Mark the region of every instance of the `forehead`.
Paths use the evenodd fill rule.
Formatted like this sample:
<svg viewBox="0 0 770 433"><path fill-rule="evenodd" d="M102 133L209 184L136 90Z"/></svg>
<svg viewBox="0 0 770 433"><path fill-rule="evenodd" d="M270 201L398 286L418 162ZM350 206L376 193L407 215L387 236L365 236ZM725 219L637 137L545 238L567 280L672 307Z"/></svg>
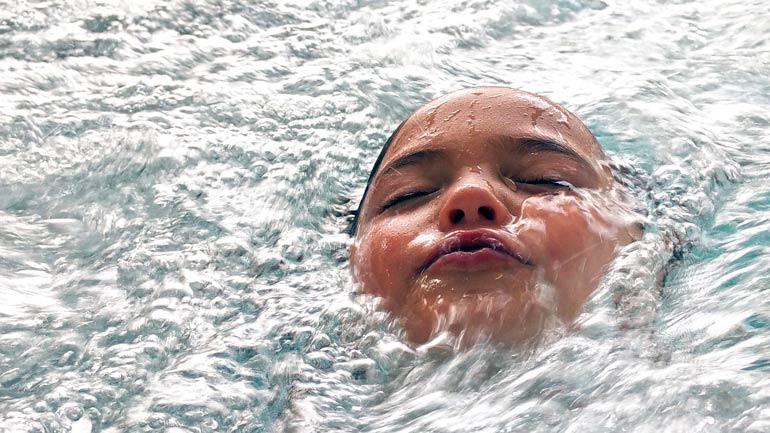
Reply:
<svg viewBox="0 0 770 433"><path fill-rule="evenodd" d="M393 141L384 158L383 163L427 147L440 146L471 151L480 146L486 146L502 137L510 139L532 139L545 140L565 144L590 161L597 161L604 158L601 148L592 134L576 116L559 105L538 95L506 88L476 88L453 93L430 102L413 113L405 123Z"/></svg>

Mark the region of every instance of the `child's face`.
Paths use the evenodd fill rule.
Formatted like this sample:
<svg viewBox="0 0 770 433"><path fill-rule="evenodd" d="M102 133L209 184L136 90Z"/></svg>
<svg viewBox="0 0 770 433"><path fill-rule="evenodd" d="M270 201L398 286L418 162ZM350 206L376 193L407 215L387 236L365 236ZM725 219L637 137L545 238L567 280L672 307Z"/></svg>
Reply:
<svg viewBox="0 0 770 433"><path fill-rule="evenodd" d="M535 335L549 317L569 322L575 319L589 295L596 287L618 247L632 241L625 210L613 197L613 181L600 146L579 119L558 105L535 95L504 88L475 88L451 94L425 105L408 119L385 154L360 211L356 237L351 252L352 269L364 292L381 297L384 307L401 319L411 341L420 344L445 331L468 343L487 335L496 341L515 341Z"/></svg>

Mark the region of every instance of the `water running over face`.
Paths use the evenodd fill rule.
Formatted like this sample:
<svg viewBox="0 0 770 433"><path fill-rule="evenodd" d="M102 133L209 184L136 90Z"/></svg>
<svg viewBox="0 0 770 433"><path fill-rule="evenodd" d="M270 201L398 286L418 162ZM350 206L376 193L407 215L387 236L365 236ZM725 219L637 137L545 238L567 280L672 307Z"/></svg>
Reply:
<svg viewBox="0 0 770 433"><path fill-rule="evenodd" d="M618 248L631 242L637 233L629 212L617 198L614 181L606 169L607 160L597 141L577 117L545 98L508 88L487 87L457 92L431 102L412 114L393 139L360 207L359 223L351 253L352 268L363 292L382 298L382 306L400 319L411 342L421 344L450 333L456 345L465 346L483 338L508 343L524 341L541 334L545 322L573 322L602 277ZM472 128L467 127L465 116L454 116L463 110L473 116ZM537 112L537 122L525 115ZM476 111L476 105L494 108Z"/></svg>

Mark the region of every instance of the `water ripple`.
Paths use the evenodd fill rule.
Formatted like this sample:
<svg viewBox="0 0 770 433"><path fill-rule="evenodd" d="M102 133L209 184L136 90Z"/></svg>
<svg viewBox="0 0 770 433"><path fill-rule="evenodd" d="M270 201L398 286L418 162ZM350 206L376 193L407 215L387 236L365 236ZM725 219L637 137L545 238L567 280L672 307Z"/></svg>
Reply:
<svg viewBox="0 0 770 433"><path fill-rule="evenodd" d="M3 3L0 11L0 294L0 431L261 432L281 431L466 432L767 431L770 421L767 378L770 319L767 288L770 188L768 12L763 1L629 2L587 0L503 1L208 1ZM648 226L644 239L625 250L573 331L529 354L480 346L464 354L417 351L402 342L398 326L366 302L355 299L346 264L346 212L354 207L378 149L401 119L430 98L461 87L484 84L508 85L546 94L582 116L614 158L618 180L629 186Z"/></svg>

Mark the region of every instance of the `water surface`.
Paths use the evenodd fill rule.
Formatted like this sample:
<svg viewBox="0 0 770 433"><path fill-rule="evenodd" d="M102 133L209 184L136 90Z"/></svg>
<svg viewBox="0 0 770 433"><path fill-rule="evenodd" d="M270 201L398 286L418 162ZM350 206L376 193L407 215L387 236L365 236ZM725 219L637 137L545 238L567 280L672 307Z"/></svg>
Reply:
<svg viewBox="0 0 770 433"><path fill-rule="evenodd" d="M767 3L760 1L603 1L599 0L485 1L223 1L78 1L2 2L0 14L0 432L278 432L770 432L770 273L770 33ZM648 234L620 258L574 330L529 354L483 348L445 357L417 352L403 343L396 325L354 298L346 266L345 212L354 208L375 155L389 134L409 112L436 96L471 85L507 85L543 94L582 116L617 163L618 176L632 188L648 218Z"/></svg>

